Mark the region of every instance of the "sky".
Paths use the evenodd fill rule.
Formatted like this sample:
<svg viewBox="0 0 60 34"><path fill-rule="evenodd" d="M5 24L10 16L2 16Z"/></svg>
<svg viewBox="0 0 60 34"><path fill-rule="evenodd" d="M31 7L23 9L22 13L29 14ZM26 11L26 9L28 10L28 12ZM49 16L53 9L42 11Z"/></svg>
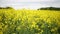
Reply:
<svg viewBox="0 0 60 34"><path fill-rule="evenodd" d="M20 9L24 8L29 9L37 9L43 7L51 7L49 6L56 7L60 7L60 0L0 0L0 7L8 7L6 6L12 7L16 9Z"/></svg>

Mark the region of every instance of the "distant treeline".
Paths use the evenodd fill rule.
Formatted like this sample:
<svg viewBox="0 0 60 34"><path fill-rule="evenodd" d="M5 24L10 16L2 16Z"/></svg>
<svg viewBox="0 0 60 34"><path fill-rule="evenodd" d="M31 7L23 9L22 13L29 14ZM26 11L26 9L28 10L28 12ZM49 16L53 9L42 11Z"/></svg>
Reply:
<svg viewBox="0 0 60 34"><path fill-rule="evenodd" d="M0 7L0 9L14 9L11 7Z"/></svg>
<svg viewBox="0 0 60 34"><path fill-rule="evenodd" d="M37 9L38 10L60 10L60 8L54 7L45 7ZM14 9L11 7L0 7L0 9Z"/></svg>
<svg viewBox="0 0 60 34"><path fill-rule="evenodd" d="M40 8L37 10L60 10L60 8L52 7L48 7L44 8Z"/></svg>

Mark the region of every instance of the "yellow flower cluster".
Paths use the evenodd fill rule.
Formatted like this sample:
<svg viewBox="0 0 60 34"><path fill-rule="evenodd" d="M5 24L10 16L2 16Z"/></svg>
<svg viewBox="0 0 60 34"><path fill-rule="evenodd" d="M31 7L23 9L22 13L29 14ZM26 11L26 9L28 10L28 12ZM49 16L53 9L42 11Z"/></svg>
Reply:
<svg viewBox="0 0 60 34"><path fill-rule="evenodd" d="M21 10L15 10L7 9L9 10L5 9L6 10L2 9L2 11L0 8L0 34L49 34L53 33L51 34L57 33L55 34L59 33L57 32L59 27L60 27L60 11L56 11L44 10L23 10L25 9Z"/></svg>

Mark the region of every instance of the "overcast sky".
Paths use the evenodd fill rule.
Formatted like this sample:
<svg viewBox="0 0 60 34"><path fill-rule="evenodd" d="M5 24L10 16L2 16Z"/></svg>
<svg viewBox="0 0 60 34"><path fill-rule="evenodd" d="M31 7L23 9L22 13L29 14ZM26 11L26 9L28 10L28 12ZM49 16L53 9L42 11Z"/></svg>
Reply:
<svg viewBox="0 0 60 34"><path fill-rule="evenodd" d="M9 6L19 9L23 8L27 8L28 10L28 8L32 9L36 9L42 7L47 7L51 6L56 7L60 7L60 0L0 0L0 6L3 7Z"/></svg>

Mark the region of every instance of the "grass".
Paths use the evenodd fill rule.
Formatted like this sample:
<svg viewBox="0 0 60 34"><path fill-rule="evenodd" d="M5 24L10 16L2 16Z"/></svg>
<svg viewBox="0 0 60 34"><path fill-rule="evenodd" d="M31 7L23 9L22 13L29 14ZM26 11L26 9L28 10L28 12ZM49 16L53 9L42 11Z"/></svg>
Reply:
<svg viewBox="0 0 60 34"><path fill-rule="evenodd" d="M60 34L59 31L60 33L60 28L59 30L60 26L60 11L56 11L46 10L23 10L25 9L21 10L17 10L7 9L9 10L5 9L0 9L0 34Z"/></svg>

